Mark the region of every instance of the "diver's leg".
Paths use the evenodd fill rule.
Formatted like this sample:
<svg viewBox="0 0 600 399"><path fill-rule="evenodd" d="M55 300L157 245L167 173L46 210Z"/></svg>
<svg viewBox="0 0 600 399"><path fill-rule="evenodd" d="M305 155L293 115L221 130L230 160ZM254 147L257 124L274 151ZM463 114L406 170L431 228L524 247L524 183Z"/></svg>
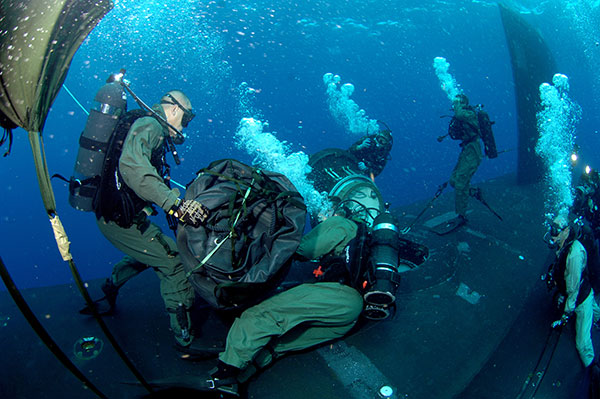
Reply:
<svg viewBox="0 0 600 399"><path fill-rule="evenodd" d="M171 326L178 337L180 330L177 320L176 313L181 304L186 310L191 307L194 297L194 291L186 276L175 242L169 237L163 234L160 228L153 223L149 223L143 231L136 226L127 229L121 228L112 222L104 223L102 219L99 223L101 230L117 248L138 262L152 267L158 275L160 282L160 289L162 297L171 319Z"/></svg>
<svg viewBox="0 0 600 399"><path fill-rule="evenodd" d="M598 298L596 293L594 292L592 292L594 299L592 302L593 310L593 323L597 323L600 319L600 307L598 304Z"/></svg>
<svg viewBox="0 0 600 399"><path fill-rule="evenodd" d="M226 349L219 357L222 362L244 370L254 360L258 367L263 367L271 361L271 350L280 355L288 351L304 349L333 339L340 338L353 327L362 309L362 297L352 288L336 283L316 283L314 284L303 284L270 298L247 310L235 321L228 334ZM270 350L260 351L270 344Z"/></svg>
<svg viewBox="0 0 600 399"><path fill-rule="evenodd" d="M115 285L118 289L129 280L142 272L148 268L148 266L127 255L126 254L113 268L112 273L110 279L111 283Z"/></svg>
<svg viewBox="0 0 600 399"><path fill-rule="evenodd" d="M592 362L594 358L594 350L591 337L591 330L593 315L593 306L594 298L592 292L575 310L576 316L575 332L576 331L575 343L581 359L585 367L589 366Z"/></svg>
<svg viewBox="0 0 600 399"><path fill-rule="evenodd" d="M462 217L466 217L466 213L468 205L469 195L470 181L482 160L480 145L478 141L476 141L466 145L461 152L456 165L452 173L450 180L450 185L454 187L455 191L455 212Z"/></svg>

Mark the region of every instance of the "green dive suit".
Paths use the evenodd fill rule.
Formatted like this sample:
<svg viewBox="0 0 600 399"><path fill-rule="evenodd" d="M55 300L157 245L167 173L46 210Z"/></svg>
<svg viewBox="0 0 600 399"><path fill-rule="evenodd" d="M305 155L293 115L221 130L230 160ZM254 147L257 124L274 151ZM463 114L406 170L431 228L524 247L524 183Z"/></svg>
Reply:
<svg viewBox="0 0 600 399"><path fill-rule="evenodd" d="M363 308L362 296L354 288L335 282L320 282L318 283L305 283L278 294L244 311L234 322L228 333L225 351L219 355L219 359L223 362L243 370L238 379L242 382L251 376L256 370L264 367L278 356L286 352L300 350L344 336L355 324ZM357 227L354 222L339 216L335 216L324 221L303 238L297 252L304 257L317 258L329 253L339 254L356 235Z"/></svg>
<svg viewBox="0 0 600 399"><path fill-rule="evenodd" d="M479 138L479 126L477 114L471 107L463 107L459 104L454 105L455 117L460 124L463 139L460 145L462 149L455 167L451 175L449 182L451 186L455 189L455 212L459 215L465 217L468 205L470 182L472 177L481 163L483 156Z"/></svg>
<svg viewBox="0 0 600 399"><path fill-rule="evenodd" d="M149 221L144 210L137 215L135 224L128 228L121 227L112 221L107 221L102 217L97 221L100 231L113 245L127 255L113 269L111 278L114 285L120 287L133 277L150 267L154 269L160 279L160 291L166 307L171 313L171 326L177 331L178 326L173 313L180 303L187 308L191 307L194 297L194 291L186 277L174 240L163 233L157 225ZM167 211L174 205L180 194L177 189L171 189L167 186L152 162L153 157L164 145L164 141L167 131L154 117L141 117L132 125L126 138L119 161L119 171L123 181L135 194L149 205L155 204ZM165 114L160 105L152 108L165 119Z"/></svg>

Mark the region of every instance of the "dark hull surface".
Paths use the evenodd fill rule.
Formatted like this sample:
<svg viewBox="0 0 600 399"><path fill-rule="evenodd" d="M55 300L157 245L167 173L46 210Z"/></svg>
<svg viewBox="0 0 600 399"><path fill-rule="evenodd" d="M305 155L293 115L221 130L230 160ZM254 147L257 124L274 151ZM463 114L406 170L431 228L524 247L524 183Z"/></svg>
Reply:
<svg viewBox="0 0 600 399"><path fill-rule="evenodd" d="M543 241L543 204L539 186L516 186L516 177L508 176L481 184L486 200L504 218L502 222L472 198L468 224L445 236L436 235L427 227L446 217L453 208L453 192L449 188L405 237L429 247L431 256L420 268L405 272L397 297L397 309L392 318L381 322L361 321L355 330L345 339L312 350L283 357L252 380L248 387L248 397L256 398L377 398L379 387L386 385L393 387L397 398L528 398L532 397L559 398L573 397L583 376L583 369L575 348L573 325L568 325L561 334L550 334L550 323L557 318L551 298L539 276L545 272L548 250ZM146 272L122 288L116 313L104 319L145 379L180 387L193 387L214 365L213 361L193 362L181 359L175 350L158 289L158 281L152 272ZM137 398L145 393L111 347L92 318L77 313L83 302L74 285L25 290L24 296L49 333L77 366L108 398ZM0 293L0 348L2 354L0 398L85 398L94 396L54 358L33 332L7 293ZM224 340L230 320L199 304L194 313L198 341L219 346ZM96 358L86 360L76 357L74 347L82 337L96 337L105 344ZM403 226L407 226L426 204L422 202L395 210ZM100 281L91 281L91 294L98 297Z"/></svg>

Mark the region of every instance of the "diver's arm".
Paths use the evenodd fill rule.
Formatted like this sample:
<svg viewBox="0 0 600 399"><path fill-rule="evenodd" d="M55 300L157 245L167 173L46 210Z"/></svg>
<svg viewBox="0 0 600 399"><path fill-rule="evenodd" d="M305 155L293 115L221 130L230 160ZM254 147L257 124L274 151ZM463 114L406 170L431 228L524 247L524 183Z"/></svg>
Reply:
<svg viewBox="0 0 600 399"><path fill-rule="evenodd" d="M567 297L565 303L565 309L564 311L567 315L575 310L577 297L581 283L581 279L582 273L587 261L587 256L585 250L579 241L575 241L571 247L566 263L565 277Z"/></svg>
<svg viewBox="0 0 600 399"><path fill-rule="evenodd" d="M137 120L132 126L123 146L123 150L119 162L119 170L126 184L142 199L154 203L166 211L170 209L176 202L180 194L179 189L171 189L166 185L154 166L150 162L153 150L160 148L164 140L162 127L153 117L145 117Z"/></svg>
<svg viewBox="0 0 600 399"><path fill-rule="evenodd" d="M358 227L355 222L349 220L341 216L333 216L320 223L316 227L303 237L297 250L296 253L305 259L310 260L317 259L325 255L330 254L339 255L348 244L356 235Z"/></svg>

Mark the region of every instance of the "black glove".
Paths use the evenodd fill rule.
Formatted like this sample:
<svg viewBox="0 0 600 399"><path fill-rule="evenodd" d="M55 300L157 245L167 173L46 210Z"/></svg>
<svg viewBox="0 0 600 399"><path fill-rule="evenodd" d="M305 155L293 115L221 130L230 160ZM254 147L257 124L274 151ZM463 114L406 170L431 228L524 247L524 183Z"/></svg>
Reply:
<svg viewBox="0 0 600 399"><path fill-rule="evenodd" d="M181 200L169 210L169 215L171 215L178 219L181 223L195 227L199 227L201 223L207 219L209 212L205 206L194 200Z"/></svg>
<svg viewBox="0 0 600 399"><path fill-rule="evenodd" d="M561 319L554 321L551 325L552 328L556 328L564 325L569 321L570 315L565 313L565 314L562 315Z"/></svg>

